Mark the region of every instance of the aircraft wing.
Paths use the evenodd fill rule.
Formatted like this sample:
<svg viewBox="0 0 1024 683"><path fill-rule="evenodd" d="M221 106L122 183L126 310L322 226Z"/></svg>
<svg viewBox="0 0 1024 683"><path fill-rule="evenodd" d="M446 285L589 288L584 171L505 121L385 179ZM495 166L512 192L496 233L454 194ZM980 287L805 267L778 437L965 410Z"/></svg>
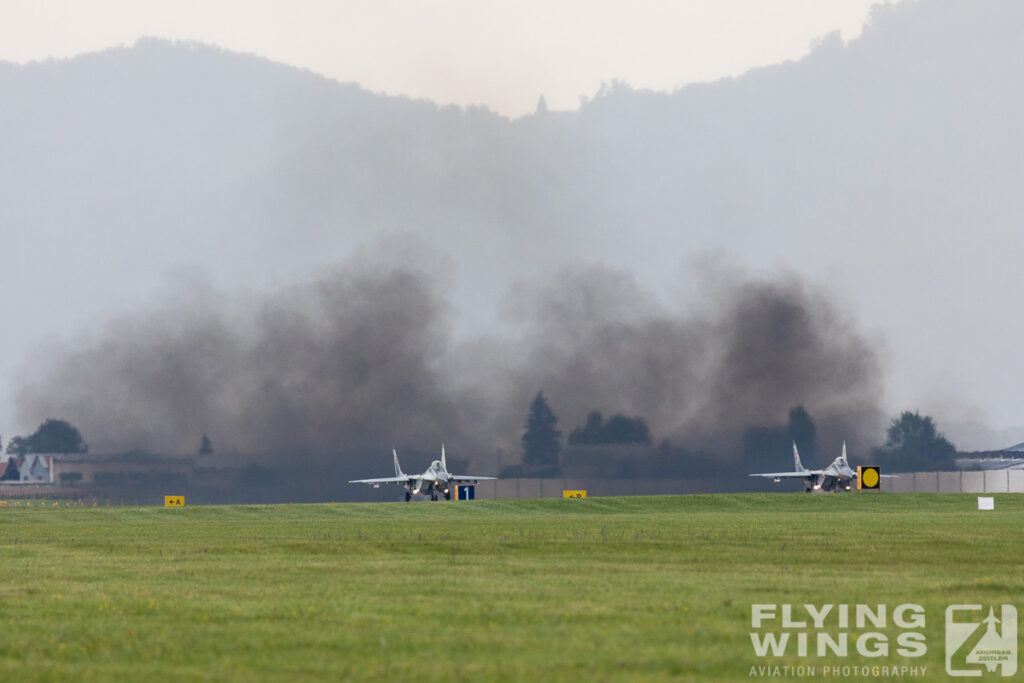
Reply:
<svg viewBox="0 0 1024 683"><path fill-rule="evenodd" d="M369 484L392 483L406 483L413 479L412 477L388 477L386 478L376 478L356 480L349 480L349 483L364 483Z"/></svg>
<svg viewBox="0 0 1024 683"><path fill-rule="evenodd" d="M479 476L465 475L449 475L449 481L455 482L464 481L496 480L496 477Z"/></svg>
<svg viewBox="0 0 1024 683"><path fill-rule="evenodd" d="M808 470L800 472L761 473L750 474L749 476L756 477L785 478L805 478L809 476L817 476L825 473L824 471L818 470Z"/></svg>

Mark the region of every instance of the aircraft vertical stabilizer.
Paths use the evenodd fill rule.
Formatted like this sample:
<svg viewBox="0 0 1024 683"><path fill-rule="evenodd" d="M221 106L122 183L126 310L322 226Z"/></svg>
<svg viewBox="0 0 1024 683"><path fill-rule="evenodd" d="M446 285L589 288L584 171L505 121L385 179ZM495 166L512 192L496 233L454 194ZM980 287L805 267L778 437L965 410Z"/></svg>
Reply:
<svg viewBox="0 0 1024 683"><path fill-rule="evenodd" d="M796 443L794 440L793 445L794 460L795 466L795 471L800 472L806 471L806 468L802 465Z"/></svg>
<svg viewBox="0 0 1024 683"><path fill-rule="evenodd" d="M405 477L405 476L400 467L396 449L393 449L393 453L395 472L395 477Z"/></svg>
<svg viewBox="0 0 1024 683"><path fill-rule="evenodd" d="M443 471L447 472L446 460L445 453L445 447L442 443L441 458L441 464Z"/></svg>

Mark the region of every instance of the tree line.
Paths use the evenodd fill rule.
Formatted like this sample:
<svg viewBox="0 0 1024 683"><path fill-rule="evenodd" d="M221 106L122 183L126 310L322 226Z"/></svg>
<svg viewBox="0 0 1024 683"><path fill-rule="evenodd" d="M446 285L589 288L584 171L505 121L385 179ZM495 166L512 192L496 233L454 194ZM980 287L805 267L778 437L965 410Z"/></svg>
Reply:
<svg viewBox="0 0 1024 683"><path fill-rule="evenodd" d="M877 465L888 471L932 471L956 469L956 447L939 430L933 418L915 411L905 411L891 421L887 429L885 442L870 451L870 464ZM561 473L562 433L558 428L558 419L541 390L529 404L522 437L522 464L504 468L502 475L536 477L556 476ZM787 424L781 427L755 426L744 431L741 458L743 464L752 467L765 466L764 457L788 452L792 442L797 444L806 462L813 462L816 454L816 427L811 416L801 404L790 409ZM616 414L605 420L600 412L592 411L583 424L570 431L567 442L569 446L651 446L652 439L648 425L643 418ZM673 449L666 440L658 449L650 449L650 458L659 459L671 469L672 457L692 460L696 468L707 469L715 460L705 454L690 454L680 449Z"/></svg>
<svg viewBox="0 0 1024 683"><path fill-rule="evenodd" d="M870 462L890 471L956 470L956 447L941 433L932 417L905 410L887 427L885 443L871 450ZM653 450L650 430L643 417L615 414L606 419L600 411L591 411L583 424L570 431L566 442L571 446L622 446L647 447L654 471L683 475L685 468L672 468L681 459L690 459L688 470L709 468L715 462L712 457L690 454L665 442ZM552 477L562 473L562 433L558 428L558 418L540 390L529 405L522 435L522 464L504 468L501 476ZM790 443L797 443L806 462L814 462L816 447L816 427L808 411L801 405L789 410L787 425L780 427L760 426L748 428L743 435L741 460L745 466L764 466L764 456L788 452ZM78 429L65 420L51 418L44 421L33 434L11 438L5 452L16 457L31 453L88 453L88 446ZM213 453L211 440L203 433L197 454ZM643 463L636 463L635 471L644 469Z"/></svg>

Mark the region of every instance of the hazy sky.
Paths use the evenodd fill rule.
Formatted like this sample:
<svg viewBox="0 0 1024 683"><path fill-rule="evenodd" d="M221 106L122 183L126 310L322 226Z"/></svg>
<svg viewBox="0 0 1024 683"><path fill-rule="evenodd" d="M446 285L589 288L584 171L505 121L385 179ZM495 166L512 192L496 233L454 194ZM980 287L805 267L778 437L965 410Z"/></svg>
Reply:
<svg viewBox="0 0 1024 683"><path fill-rule="evenodd" d="M83 60L77 72L82 111L66 111L69 66L22 70L38 80L12 78L1 147L16 162L1 168L0 235L5 253L49 251L66 279L54 279L26 259L13 259L6 272L22 295L0 300L4 320L20 320L39 335L0 337L0 434L28 433L48 412L16 425L8 395L29 371L31 351L160 297L160 284L190 280L179 273L210 269L217 287L273 288L343 259L384 226L436 234L456 264L457 331L485 328L517 268L534 262L538 234L553 243L551 267L563 252L586 263L609 263L637 273L640 284L671 299L696 292L672 290L687 257L721 249L753 272L794 271L827 291L877 345L885 374L886 410L918 409L937 416L948 433L953 421L1016 429L988 442L955 440L964 447L994 447L1024 440L1015 388L1024 368L1010 325L1016 300L1024 153L1018 123L1024 102L1018 83L1024 13L1018 0L906 2L871 16L870 0L734 0L630 3L451 0L444 3L338 2L96 0L92 2L0 0L0 59L21 63L133 44L142 36L198 41L298 66L374 90L460 104L480 103L512 116L532 111L542 93L551 109L573 108L613 78L658 91L739 74L754 67L801 59L814 42L838 30L849 46L830 40L803 62L670 98L630 97L636 112L652 122L648 132L626 117L567 116L546 121L575 131L551 157L539 132L547 129L390 102L387 126L360 127L371 98L281 69L231 57L230 82L195 77L226 57L215 50L193 50L187 64L167 58L156 82L145 67L162 53L190 54L155 42L99 60ZM102 102L121 87L137 93L139 121L116 118ZM191 101L210 125L195 131L180 106ZM211 149L218 150L219 173L192 173ZM698 126L674 117L668 100L685 101ZM152 124L181 145L150 148ZM296 80L308 99L298 105L280 96ZM108 70L115 62L139 66L114 84ZM387 152L396 138L413 150L404 161ZM630 113L625 91L604 101ZM280 92L251 79L274 73ZM246 259L238 258L235 240L250 237ZM368 168L377 174L368 191L360 182ZM344 146L349 132L361 136L356 148ZM154 87L166 89L167 99L147 97Z"/></svg>
<svg viewBox="0 0 1024 683"><path fill-rule="evenodd" d="M429 98L441 103L483 104L511 116L533 111L542 93L551 109L576 108L580 96L591 96L605 80L623 79L635 87L669 90L687 83L737 75L753 67L801 58L815 40L838 29L846 40L857 36L875 0L638 0L611 2L603 0L445 0L421 3L411 0L97 0L4 0L0 5L0 60L19 62L71 56L121 44L132 44L141 36L196 40L238 51L255 53L377 91Z"/></svg>

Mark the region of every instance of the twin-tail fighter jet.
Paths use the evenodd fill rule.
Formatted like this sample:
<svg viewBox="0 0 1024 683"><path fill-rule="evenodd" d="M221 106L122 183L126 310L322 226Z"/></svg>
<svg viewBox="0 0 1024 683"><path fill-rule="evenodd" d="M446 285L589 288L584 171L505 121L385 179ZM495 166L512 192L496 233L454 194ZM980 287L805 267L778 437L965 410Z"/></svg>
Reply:
<svg viewBox="0 0 1024 683"><path fill-rule="evenodd" d="M474 484L481 480L492 480L496 477L457 475L448 472L446 462L445 449L442 444L440 460L433 461L427 470L421 474L415 475L407 475L402 472L397 455L397 451L393 449L393 454L395 473L394 477L352 480L348 483L357 483L370 484L377 488L382 484L389 483L396 483L402 485L406 488L405 499L408 503L413 495L423 494L431 496L431 500L437 501L442 494L446 500L450 500L454 485L463 483Z"/></svg>
<svg viewBox="0 0 1024 683"><path fill-rule="evenodd" d="M857 470L849 465L847 460L846 445L844 440L842 448L842 455L837 458L826 468L817 470L809 470L802 465L796 443L793 443L794 462L796 471L790 472L760 473L748 475L754 477L764 477L771 478L777 483L785 479L802 479L806 492L837 492L845 490L850 490L857 485ZM879 475L890 479L893 475Z"/></svg>

